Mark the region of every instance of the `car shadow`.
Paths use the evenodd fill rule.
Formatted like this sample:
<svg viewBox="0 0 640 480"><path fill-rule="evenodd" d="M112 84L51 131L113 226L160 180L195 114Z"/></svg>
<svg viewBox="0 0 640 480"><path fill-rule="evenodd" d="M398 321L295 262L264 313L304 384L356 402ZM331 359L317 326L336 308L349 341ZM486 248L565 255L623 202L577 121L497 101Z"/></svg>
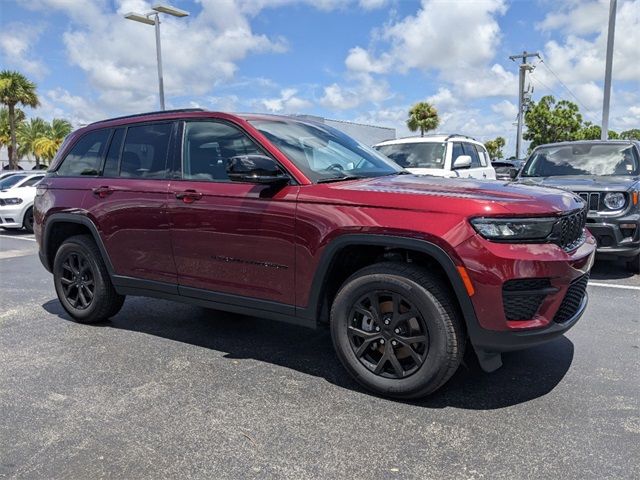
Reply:
<svg viewBox="0 0 640 480"><path fill-rule="evenodd" d="M12 228L8 229L4 228L0 228L0 237L4 236L5 237L22 237L26 236L33 235L33 234L22 228L18 229L19 228Z"/></svg>
<svg viewBox="0 0 640 480"><path fill-rule="evenodd" d="M184 305L179 303L131 297L127 299L121 312L109 321L84 328L113 328L138 332L217 351L227 352L224 357L230 359L253 359L278 365L323 378L339 387L369 394L348 375L334 353L329 331L325 328L314 330L283 323ZM403 403L430 408L456 407L466 409L491 410L515 405L543 396L551 391L562 379L571 365L574 351L573 343L564 336L544 345L523 351L508 353L503 356L503 368L490 374L482 372L474 361L464 363L449 382L434 394L422 400ZM57 300L51 300L42 305L46 311L68 321L72 321Z"/></svg>
<svg viewBox="0 0 640 480"><path fill-rule="evenodd" d="M606 260L598 259L592 268L590 276L590 280L614 280L625 279L633 277L636 275L627 269L624 261L618 259Z"/></svg>

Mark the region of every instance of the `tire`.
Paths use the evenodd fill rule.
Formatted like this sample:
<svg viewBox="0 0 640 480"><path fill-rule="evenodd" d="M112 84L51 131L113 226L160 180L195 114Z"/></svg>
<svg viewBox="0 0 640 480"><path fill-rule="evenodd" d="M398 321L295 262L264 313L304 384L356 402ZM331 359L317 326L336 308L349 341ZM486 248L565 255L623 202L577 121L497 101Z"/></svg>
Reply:
<svg viewBox="0 0 640 480"><path fill-rule="evenodd" d="M117 314L122 307L125 297L117 293L112 285L108 271L97 246L91 237L87 235L77 235L69 238L63 242L56 253L53 266L54 283L57 295L63 307L70 316L79 323L91 324L103 321Z"/></svg>
<svg viewBox="0 0 640 480"><path fill-rule="evenodd" d="M34 232L33 223L33 207L31 207L25 212L23 220L23 227L28 233L32 233Z"/></svg>
<svg viewBox="0 0 640 480"><path fill-rule="evenodd" d="M442 281L426 269L409 264L385 262L366 267L353 274L340 288L332 305L330 319L332 339L338 356L349 373L364 387L376 393L400 399L411 399L423 397L435 391L447 382L456 371L463 358L466 341L463 325L454 298ZM411 338L415 343L406 341Z"/></svg>
<svg viewBox="0 0 640 480"><path fill-rule="evenodd" d="M627 270L633 273L640 273L640 254L638 254L630 259L626 262L626 266Z"/></svg>

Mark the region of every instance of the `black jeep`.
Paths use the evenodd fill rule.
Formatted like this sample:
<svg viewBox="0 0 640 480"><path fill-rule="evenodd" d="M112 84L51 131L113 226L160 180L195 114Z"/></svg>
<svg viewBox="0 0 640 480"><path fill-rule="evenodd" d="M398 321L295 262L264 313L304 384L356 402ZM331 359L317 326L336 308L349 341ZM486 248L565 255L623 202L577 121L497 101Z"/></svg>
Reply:
<svg viewBox="0 0 640 480"><path fill-rule="evenodd" d="M571 191L580 196L588 207L587 227L597 239L598 245L597 253L601 257L623 257L631 271L638 273L640 267L640 142L629 140L609 140L607 141L580 141L549 144L536 147L516 177L516 182L555 187Z"/></svg>

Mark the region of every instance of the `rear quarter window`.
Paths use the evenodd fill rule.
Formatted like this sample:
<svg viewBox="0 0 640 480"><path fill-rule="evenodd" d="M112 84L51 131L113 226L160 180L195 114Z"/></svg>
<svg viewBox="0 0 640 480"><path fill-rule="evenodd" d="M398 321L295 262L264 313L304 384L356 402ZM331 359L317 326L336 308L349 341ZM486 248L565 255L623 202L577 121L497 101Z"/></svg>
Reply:
<svg viewBox="0 0 640 480"><path fill-rule="evenodd" d="M57 171L57 174L63 176L95 176L99 175L103 155L109 136L110 131L105 129L93 131L86 134L74 145L69 153L65 157Z"/></svg>

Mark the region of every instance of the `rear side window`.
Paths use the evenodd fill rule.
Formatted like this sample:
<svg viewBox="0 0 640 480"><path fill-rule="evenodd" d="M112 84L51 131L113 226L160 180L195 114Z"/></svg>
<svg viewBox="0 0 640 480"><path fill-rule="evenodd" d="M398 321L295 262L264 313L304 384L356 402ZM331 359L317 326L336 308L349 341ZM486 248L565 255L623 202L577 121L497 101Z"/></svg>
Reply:
<svg viewBox="0 0 640 480"><path fill-rule="evenodd" d="M103 176L110 177L118 176L119 170L119 162L122 145L124 139L125 129L123 128L118 128L115 132L112 138L106 158L103 172Z"/></svg>
<svg viewBox="0 0 640 480"><path fill-rule="evenodd" d="M44 176L37 175L39 176L34 176L30 178L22 184L21 183L20 187L27 187L32 186L39 182Z"/></svg>
<svg viewBox="0 0 640 480"><path fill-rule="evenodd" d="M488 166L489 162L489 159L488 154L485 149L481 146L476 144L474 144L474 146L478 154L480 160L480 164L484 167Z"/></svg>
<svg viewBox="0 0 640 480"><path fill-rule="evenodd" d="M167 155L172 123L163 123L129 127L127 131L120 163L120 177L153 178L165 178L167 171Z"/></svg>
<svg viewBox="0 0 640 480"><path fill-rule="evenodd" d="M84 135L73 147L67 155L58 169L57 174L63 176L95 176L99 174L104 151L109 137L110 130L97 130Z"/></svg>

